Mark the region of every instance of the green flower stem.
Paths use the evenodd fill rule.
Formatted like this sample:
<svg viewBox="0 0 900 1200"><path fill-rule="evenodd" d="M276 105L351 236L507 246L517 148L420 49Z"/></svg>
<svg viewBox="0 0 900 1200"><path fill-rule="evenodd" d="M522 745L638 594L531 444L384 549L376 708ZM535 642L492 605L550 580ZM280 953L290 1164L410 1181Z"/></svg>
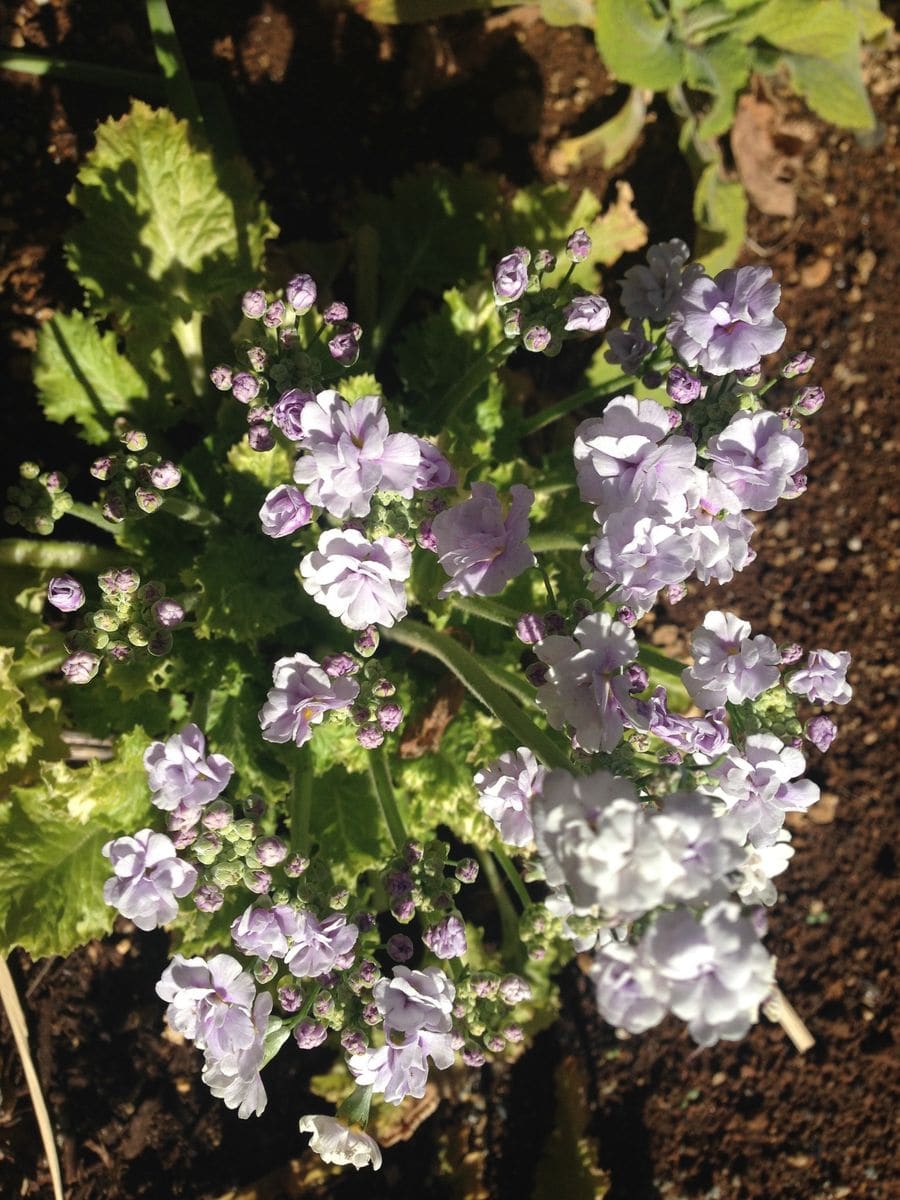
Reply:
<svg viewBox="0 0 900 1200"><path fill-rule="evenodd" d="M491 680L511 695L515 697L521 705L530 708L534 703L535 689L520 675L509 672L502 668L494 666L489 660L484 663L484 670Z"/></svg>
<svg viewBox="0 0 900 1200"><path fill-rule="evenodd" d="M202 528L210 528L221 524L221 518L216 514L191 501L178 496L166 495L161 511L167 512L178 519L198 526Z"/></svg>
<svg viewBox="0 0 900 1200"><path fill-rule="evenodd" d="M518 966L522 958L524 949L521 942L520 936L518 915L501 881L494 860L489 853L476 849L475 853L495 901L501 924L501 953L504 960L511 966Z"/></svg>
<svg viewBox="0 0 900 1200"><path fill-rule="evenodd" d="M546 766L572 770L572 765L567 753L555 740L539 729L523 710L521 704L511 699L475 656L450 637L436 632L427 626L408 619L384 632L385 638L432 656L449 668L490 712L498 718L520 745L529 747Z"/></svg>
<svg viewBox="0 0 900 1200"><path fill-rule="evenodd" d="M680 680L682 672L686 669L686 665L650 646L640 644L639 648L638 659L645 666L654 668L662 674L666 674L676 679Z"/></svg>
<svg viewBox="0 0 900 1200"><path fill-rule="evenodd" d="M198 131L203 128L203 120L191 79L166 0L146 0L146 11L157 60L165 80L166 93L171 107L177 116L188 119Z"/></svg>
<svg viewBox="0 0 900 1200"><path fill-rule="evenodd" d="M191 706L191 722L204 731L207 723L210 703L212 696L211 692L205 691L194 693Z"/></svg>
<svg viewBox="0 0 900 1200"><path fill-rule="evenodd" d="M600 386L592 386L575 392L529 418L523 425L523 437L534 433L583 406L611 396L632 380L631 376L622 375Z"/></svg>
<svg viewBox="0 0 900 1200"><path fill-rule="evenodd" d="M510 857L502 846L496 844L492 849L493 856L504 872L513 888L522 906L523 910L528 908L532 902L523 882L522 878Z"/></svg>
<svg viewBox="0 0 900 1200"><path fill-rule="evenodd" d="M196 397L204 397L208 388L208 380L205 363L202 339L202 314L195 312L188 321L175 320L172 328L173 336L178 345L187 368L192 389Z"/></svg>
<svg viewBox="0 0 900 1200"><path fill-rule="evenodd" d="M24 51L4 51L0 56L0 69L22 72L38 76L46 75L54 79L100 86L116 87L150 99L159 100L163 98L164 89L162 79L156 74L117 67L66 59Z"/></svg>
<svg viewBox="0 0 900 1200"><path fill-rule="evenodd" d="M289 799L290 833L290 842L291 850L304 856L309 855L313 773L311 757L307 746L298 753L296 764L291 771L291 793Z"/></svg>
<svg viewBox="0 0 900 1200"><path fill-rule="evenodd" d="M540 559L536 557L536 566L541 575L547 594L549 606L551 610L555 610L557 606L556 596L546 568L544 564Z"/></svg>
<svg viewBox="0 0 900 1200"><path fill-rule="evenodd" d="M466 370L459 379L437 402L433 415L434 423L441 428L446 427L458 409L473 393L482 384L503 364L516 347L517 343L507 339L491 347Z"/></svg>
<svg viewBox="0 0 900 1200"><path fill-rule="evenodd" d="M25 539L2 539L0 543L0 566L21 566L44 570L67 571L100 571L105 569L122 557L120 552L78 542L40 541Z"/></svg>
<svg viewBox="0 0 900 1200"><path fill-rule="evenodd" d="M107 520L98 510L89 505L75 501L67 511L66 515L74 517L91 525L113 536L117 533L119 528L118 524Z"/></svg>
<svg viewBox="0 0 900 1200"><path fill-rule="evenodd" d="M384 820L396 850L401 852L409 839L393 786L385 751L381 749L369 753L367 761L371 784Z"/></svg>

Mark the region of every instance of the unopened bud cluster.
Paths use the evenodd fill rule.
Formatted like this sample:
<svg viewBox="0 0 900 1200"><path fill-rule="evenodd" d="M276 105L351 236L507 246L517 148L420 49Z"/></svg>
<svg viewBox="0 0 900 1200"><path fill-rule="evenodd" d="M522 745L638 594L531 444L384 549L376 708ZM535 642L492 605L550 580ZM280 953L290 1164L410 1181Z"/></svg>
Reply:
<svg viewBox="0 0 900 1200"><path fill-rule="evenodd" d="M6 489L7 504L3 511L4 518L8 524L20 526L29 532L45 536L52 534L55 523L71 509L73 498L66 489L68 481L63 473L55 470L42 472L36 463L28 461L21 464L19 470L20 480Z"/></svg>
<svg viewBox="0 0 900 1200"><path fill-rule="evenodd" d="M124 450L103 455L94 460L90 468L91 475L106 486L103 492L101 510L106 519L117 523L134 516L149 515L159 510L165 500L165 493L178 486L181 480L181 471L172 462L149 450L147 434L119 422L116 432Z"/></svg>

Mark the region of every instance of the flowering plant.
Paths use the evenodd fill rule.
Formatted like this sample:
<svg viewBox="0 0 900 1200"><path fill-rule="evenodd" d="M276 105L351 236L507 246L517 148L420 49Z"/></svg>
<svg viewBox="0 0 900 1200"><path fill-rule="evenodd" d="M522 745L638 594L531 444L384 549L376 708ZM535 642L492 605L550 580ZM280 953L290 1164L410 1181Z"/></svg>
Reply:
<svg viewBox="0 0 900 1200"><path fill-rule="evenodd" d="M12 738L1 747L16 784L4 816L8 867L0 888L5 943L66 950L118 912L141 928L173 927L173 956L156 987L170 1025L202 1052L204 1083L243 1118L267 1106L263 1070L274 1055L333 1044L347 1083L337 1117L306 1115L300 1124L327 1162L380 1165L381 1152L364 1127L372 1099L391 1106L423 1096L430 1073L516 1052L552 1010L553 973L575 953L589 954L599 1012L633 1034L674 1013L700 1046L742 1037L777 995L775 964L762 942L777 878L793 854L784 818L817 802L804 752L828 750L837 728L821 707L850 701L846 653L781 645L714 606L691 636L691 666L639 642L640 622L662 596L675 605L691 586L723 583L754 560L752 517L806 488L802 422L822 404L821 391L795 384L814 364L796 353L765 373L760 358L780 352L787 330L775 313L780 293L767 268L743 267L710 277L678 239L651 248L613 295L627 322L608 330L613 304L598 291L598 214L549 248L518 243L499 258L492 279L447 292L449 312L410 330L397 360L404 402L391 402L363 322L303 269L274 294L248 278L231 347L223 344L193 411L205 432L174 464L165 419L113 411L103 419L120 441L90 468L105 488L98 507L58 502L66 482L25 464L23 480L43 489L44 528L67 513L98 523L114 547L13 541L7 554L42 579L21 592L22 648L2 658ZM528 415L510 403L501 367L514 353L551 358L603 334L583 390ZM60 762L62 705L67 719L118 737L111 760L80 771ZM181 367L190 376L199 342L179 307ZM7 516L27 525L37 501L21 486ZM125 141L159 118L139 109L117 127ZM152 367L137 315L120 311L137 353ZM437 719L449 675L469 693ZM478 916L484 894L493 897L497 930ZM384 346L391 321L381 321L371 339ZM556 438L570 411L588 414ZM59 667L65 682L37 683Z"/></svg>

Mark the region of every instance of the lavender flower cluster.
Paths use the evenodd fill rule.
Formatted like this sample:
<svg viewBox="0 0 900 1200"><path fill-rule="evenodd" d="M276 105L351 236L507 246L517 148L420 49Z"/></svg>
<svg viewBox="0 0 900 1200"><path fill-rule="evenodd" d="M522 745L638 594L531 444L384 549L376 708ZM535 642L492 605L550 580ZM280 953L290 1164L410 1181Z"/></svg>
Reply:
<svg viewBox="0 0 900 1200"><path fill-rule="evenodd" d="M149 439L144 431L119 425L118 437L124 448L121 452L105 454L95 459L90 468L91 476L105 484L101 512L107 520L116 523L137 515L149 515L159 510L165 502L165 495L181 483L181 471L175 464L148 449Z"/></svg>
<svg viewBox="0 0 900 1200"><path fill-rule="evenodd" d="M168 654L174 644L172 631L185 620L185 609L179 601L167 595L164 585L155 580L142 584L136 569L125 567L104 572L96 579L103 599L99 608L82 614L81 626L66 635L65 645L69 653L61 668L67 682L82 685L89 683L96 677L104 658L111 664L128 662L141 653L157 659ZM47 588L47 602L66 615L80 610L86 602L86 594L80 582L69 574L51 578Z"/></svg>

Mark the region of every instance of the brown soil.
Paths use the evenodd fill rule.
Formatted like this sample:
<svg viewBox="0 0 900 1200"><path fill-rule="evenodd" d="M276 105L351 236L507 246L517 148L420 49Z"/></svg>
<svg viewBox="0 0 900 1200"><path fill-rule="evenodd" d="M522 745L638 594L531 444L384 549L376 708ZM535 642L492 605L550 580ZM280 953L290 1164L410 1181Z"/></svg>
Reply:
<svg viewBox="0 0 900 1200"><path fill-rule="evenodd" d="M167 955L163 935L119 935L56 961L12 960L28 1011L38 1067L59 1139L70 1200L235 1196L522 1197L531 1195L541 1148L553 1125L554 1070L563 1059L586 1071L587 1134L609 1176L613 1200L839 1200L886 1200L898 1194L891 1139L897 1070L890 1020L896 964L896 700L892 624L900 521L893 482L898 351L892 331L896 302L896 93L889 60L872 58L869 71L883 136L874 148L815 123L798 175L799 215L793 222L754 215L747 258L765 256L782 281L791 348L811 348L829 402L809 426L809 492L760 520L757 563L732 585L655 614L659 644L698 621L705 605L727 606L780 639L852 650L855 694L832 752L811 765L824 797L809 817L793 822L796 853L771 920L770 948L778 955L780 983L816 1037L814 1049L800 1058L777 1027L762 1022L743 1043L697 1052L676 1021L639 1038L621 1040L597 1018L583 977L574 966L564 975L562 1016L516 1064L453 1079L451 1093L411 1139L386 1151L383 1173L316 1182L295 1121L308 1108L297 1056L282 1056L267 1070L271 1108L260 1121L239 1122L202 1087L193 1050L164 1039L153 987ZM286 239L326 235L358 187L379 188L417 162L481 163L519 183L550 176L546 158L557 137L580 132L608 114L618 98L581 30L552 30L527 15L462 18L414 29L376 29L328 4L171 4L194 74L222 81L244 148L261 177ZM10 424L5 456L14 464L26 449L63 466L80 453L63 432L42 426L29 381L34 328L53 309L79 300L59 245L71 215L64 198L97 120L126 108L125 94L4 74L0 167L2 328ZM82 5L70 0L0 5L0 43L153 70L148 39L128 0ZM4 1024L0 1065L0 1195L43 1198L51 1194L24 1082ZM689 182L672 145L673 130L662 113L625 169L653 239L691 232ZM604 194L610 179L590 169L579 180Z"/></svg>

